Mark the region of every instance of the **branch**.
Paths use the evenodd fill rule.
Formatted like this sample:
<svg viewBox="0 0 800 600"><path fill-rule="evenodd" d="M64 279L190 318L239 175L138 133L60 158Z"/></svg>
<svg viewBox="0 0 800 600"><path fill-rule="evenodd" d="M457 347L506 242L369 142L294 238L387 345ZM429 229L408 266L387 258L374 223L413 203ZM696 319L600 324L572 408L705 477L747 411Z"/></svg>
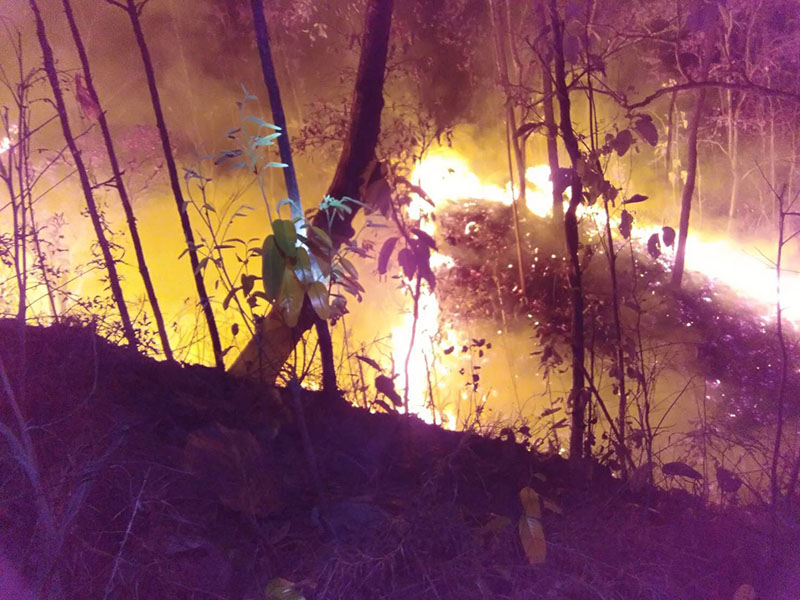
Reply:
<svg viewBox="0 0 800 600"><path fill-rule="evenodd" d="M662 88L651 94L640 101L630 104L626 102L624 96L621 96L622 104L628 110L639 108L649 104L660 97L666 94L693 89L710 88L717 88L737 90L745 92L757 92L763 95L800 101L800 94L796 93L767 87L751 82L745 82L699 81L693 81Z"/></svg>

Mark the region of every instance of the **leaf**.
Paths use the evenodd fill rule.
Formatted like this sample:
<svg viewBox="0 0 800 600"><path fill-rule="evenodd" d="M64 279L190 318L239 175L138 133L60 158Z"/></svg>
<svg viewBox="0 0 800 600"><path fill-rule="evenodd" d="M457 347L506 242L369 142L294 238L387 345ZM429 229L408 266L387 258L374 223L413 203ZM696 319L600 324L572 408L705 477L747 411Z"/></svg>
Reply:
<svg viewBox="0 0 800 600"><path fill-rule="evenodd" d="M233 323L231 326L231 331L233 336L235 337L239 332L239 324L237 323Z"/></svg>
<svg viewBox="0 0 800 600"><path fill-rule="evenodd" d="M524 510L525 516L540 519L541 517L541 507L540 496L536 491L529 487L523 487L519 493L521 502Z"/></svg>
<svg viewBox="0 0 800 600"><path fill-rule="evenodd" d="M219 165L233 158L240 156L242 153L242 151L237 149L235 150L227 150L221 151L217 157L214 162L215 165Z"/></svg>
<svg viewBox="0 0 800 600"><path fill-rule="evenodd" d="M268 583L265 590L265 596L266 600L305 600L303 594L295 588L295 584L288 580L281 578L275 578Z"/></svg>
<svg viewBox="0 0 800 600"><path fill-rule="evenodd" d="M402 399L395 389L393 380L384 375L378 375L375 379L375 386L377 391L389 398L395 406L403 406L403 401Z"/></svg>
<svg viewBox="0 0 800 600"><path fill-rule="evenodd" d="M391 189L385 178L381 177L368 185L363 196L366 204L376 210L381 214L386 216L391 208Z"/></svg>
<svg viewBox="0 0 800 600"><path fill-rule="evenodd" d="M297 238L297 234L294 223L290 220L286 219L276 219L272 224L274 234L278 247L282 250L284 254L293 258L296 256L297 248L296 249Z"/></svg>
<svg viewBox="0 0 800 600"><path fill-rule="evenodd" d="M658 142L658 133L657 129L649 115L642 115L634 122L634 127L638 134L648 143L652 146L656 146Z"/></svg>
<svg viewBox="0 0 800 600"><path fill-rule="evenodd" d="M321 242L323 246L329 250L333 250L333 243L330 237L325 231L320 228L315 226L311 226L309 232L315 240Z"/></svg>
<svg viewBox="0 0 800 600"><path fill-rule="evenodd" d="M194 270L195 274L200 273L202 273L206 267L208 262L209 262L210 258L211 257L207 256L203 258L202 258L197 266Z"/></svg>
<svg viewBox="0 0 800 600"><path fill-rule="evenodd" d="M411 230L424 245L433 250L437 250L437 246L435 241L430 235L423 231L417 228L412 228Z"/></svg>
<svg viewBox="0 0 800 600"><path fill-rule="evenodd" d="M271 123L267 122L262 119L258 117L248 115L244 117L245 120L254 122L263 127L271 128L276 131L281 131L280 127Z"/></svg>
<svg viewBox="0 0 800 600"><path fill-rule="evenodd" d="M382 275L386 274L388 268L388 264L399 237L394 236L387 239L382 246L378 258L378 273Z"/></svg>
<svg viewBox="0 0 800 600"><path fill-rule="evenodd" d="M630 239L632 228L632 224L634 220L631 214L627 210L623 210L621 214L619 229L622 236L626 239Z"/></svg>
<svg viewBox="0 0 800 600"><path fill-rule="evenodd" d="M648 253L654 258L658 258L661 254L661 250L659 237L659 233L653 233L649 238L647 243Z"/></svg>
<svg viewBox="0 0 800 600"><path fill-rule="evenodd" d="M757 600L757 595L755 589L749 584L741 584L736 590L731 600Z"/></svg>
<svg viewBox="0 0 800 600"><path fill-rule="evenodd" d="M413 252L407 248L403 248L398 254L397 259L403 270L405 276L410 280L414 275L417 268L417 263Z"/></svg>
<svg viewBox="0 0 800 600"><path fill-rule="evenodd" d="M262 278L266 296L269 301L274 303L278 296L286 267L285 260L278 248L276 240L274 235L269 235L265 241L262 250Z"/></svg>
<svg viewBox="0 0 800 600"><path fill-rule="evenodd" d="M621 203L624 205L643 202L649 198L647 196L640 194L635 194Z"/></svg>
<svg viewBox="0 0 800 600"><path fill-rule="evenodd" d="M685 463L678 461L666 463L661 468L663 474L667 476L678 476L690 478L696 480L702 480L703 476L697 471Z"/></svg>
<svg viewBox="0 0 800 600"><path fill-rule="evenodd" d="M542 418L549 416L557 412L562 409L559 407L552 407L543 411L540 416Z"/></svg>
<svg viewBox="0 0 800 600"><path fill-rule="evenodd" d="M356 355L357 359L367 364L381 373L382 370L379 364L374 360L369 357L362 355Z"/></svg>
<svg viewBox="0 0 800 600"><path fill-rule="evenodd" d="M324 321L329 319L331 315L328 290L325 284L319 281L315 281L308 287L308 295L312 306L318 317Z"/></svg>
<svg viewBox="0 0 800 600"><path fill-rule="evenodd" d="M231 300L232 300L236 293L240 288L235 286L229 290L222 304L223 310L227 310Z"/></svg>
<svg viewBox="0 0 800 600"><path fill-rule="evenodd" d="M295 327L298 322L305 296L304 290L295 273L289 269L284 269L281 287L280 295L277 300L277 304L283 315L285 322L288 327Z"/></svg>
<svg viewBox="0 0 800 600"><path fill-rule="evenodd" d="M527 122L518 127L516 133L516 137L521 137L526 138L536 131L537 129L546 127L546 124L542 121L535 121L531 122Z"/></svg>
<svg viewBox="0 0 800 600"><path fill-rule="evenodd" d="M306 286L310 285L314 280L310 257L306 249L301 247L302 248L297 248L297 256L294 263L294 271L300 283Z"/></svg>
<svg viewBox="0 0 800 600"><path fill-rule="evenodd" d="M350 261L344 257L340 257L339 262L344 268L352 279L357 280L359 279L359 275L357 270L351 261Z"/></svg>
<svg viewBox="0 0 800 600"><path fill-rule="evenodd" d="M484 536L495 535L511 525L512 523L511 519L507 516L503 515L492 514L492 518L478 530L480 534Z"/></svg>
<svg viewBox="0 0 800 600"><path fill-rule="evenodd" d="M674 243L676 235L675 231L672 227L668 226L664 226L662 229L662 237L664 244L668 247L672 247Z"/></svg>
<svg viewBox="0 0 800 600"><path fill-rule="evenodd" d="M610 144L620 157L625 155L633 142L634 141L633 136L629 129L624 129L618 133Z"/></svg>
<svg viewBox="0 0 800 600"><path fill-rule="evenodd" d="M524 515L520 517L518 524L520 539L527 558L531 565L542 565L546 560L546 540L541 522L537 518L529 517Z"/></svg>
<svg viewBox="0 0 800 600"><path fill-rule="evenodd" d="M547 498L542 498L543 504L545 509L549 510L554 513L559 515L563 515L564 513L561 507L554 501Z"/></svg>
<svg viewBox="0 0 800 600"><path fill-rule="evenodd" d="M244 296L248 296L252 290L257 279L257 276L242 273L241 277L242 289Z"/></svg>

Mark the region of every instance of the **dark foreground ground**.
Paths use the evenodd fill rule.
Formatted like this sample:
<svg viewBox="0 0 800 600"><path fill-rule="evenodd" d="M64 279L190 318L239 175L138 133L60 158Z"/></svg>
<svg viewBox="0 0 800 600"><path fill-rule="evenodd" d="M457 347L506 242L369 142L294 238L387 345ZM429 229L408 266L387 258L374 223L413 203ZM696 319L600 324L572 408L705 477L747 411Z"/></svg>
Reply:
<svg viewBox="0 0 800 600"><path fill-rule="evenodd" d="M777 517L762 509L708 507L686 492L626 487L598 467L588 481L574 482L561 458L533 455L516 443L445 431L399 415L369 414L338 399L303 392L302 401L318 476L310 465L291 395L283 390L266 390L203 368L160 363L107 343L83 327L26 328L23 345L16 324L0 321L0 355L27 425L37 464L31 464L29 447L8 445L8 434L20 435L6 385L0 387L0 416L5 427L0 463L0 566L11 563L42 599L396 599L401 600L614 599L795 600L800 597L800 529L797 515ZM525 487L538 491L546 550L545 563L531 566L517 525L524 512L519 493ZM31 477L38 478L39 496L32 492ZM3 570L0 579L10 585L10 571Z"/></svg>

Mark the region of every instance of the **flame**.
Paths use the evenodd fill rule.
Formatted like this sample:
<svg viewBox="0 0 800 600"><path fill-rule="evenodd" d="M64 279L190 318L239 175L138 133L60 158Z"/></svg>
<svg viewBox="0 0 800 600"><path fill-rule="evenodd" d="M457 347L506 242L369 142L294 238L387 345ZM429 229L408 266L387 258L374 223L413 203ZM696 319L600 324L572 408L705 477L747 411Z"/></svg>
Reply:
<svg viewBox="0 0 800 600"><path fill-rule="evenodd" d="M766 258L757 256L724 239L710 239L694 230L687 240L686 270L703 274L711 280L729 287L740 297L747 298L764 308L763 318L775 319L777 293L775 268ZM409 361L408 382L404 376L404 366L411 338L413 314L404 315L401 323L392 329L392 354L397 370L401 373L400 390L408 386L409 410L428 422L433 422L435 417L430 405L430 387L440 387L431 382L432 365L436 362L439 375L443 380L449 371L442 363L442 356L435 356L433 339L440 334L440 309L436 296L424 285L421 294L415 342ZM412 175L412 182L421 187L435 204L451 200L478 199L510 205L513 201L510 182L504 186L482 183L462 156L450 149L441 149L418 164ZM526 169L526 207L529 212L544 219L552 213L552 188L549 166L536 165ZM781 296L785 318L796 325L800 325L800 305L790 305L789 299L800 297L800 275L784 272L782 276ZM421 219L421 228L432 236L435 232L435 222L429 218L434 209L422 199L416 197L408 207L410 219ZM604 235L606 220L604 207L599 202L592 206L580 205L578 213L579 218L592 220L595 227L594 235ZM632 231L632 242L644 247L652 234L662 234L662 227L637 220ZM454 264L450 257L435 252L430 262L434 268L447 268ZM668 267L673 263L675 247L665 247L659 260ZM436 407L436 413L450 419L449 426L454 426L453 412ZM449 339L437 345L442 348L454 343L455 337L451 330ZM619 216L611 215L612 228L618 230Z"/></svg>
<svg viewBox="0 0 800 600"><path fill-rule="evenodd" d="M0 154L2 154L9 150L11 147L11 141L9 137L5 137L1 139L0 140Z"/></svg>

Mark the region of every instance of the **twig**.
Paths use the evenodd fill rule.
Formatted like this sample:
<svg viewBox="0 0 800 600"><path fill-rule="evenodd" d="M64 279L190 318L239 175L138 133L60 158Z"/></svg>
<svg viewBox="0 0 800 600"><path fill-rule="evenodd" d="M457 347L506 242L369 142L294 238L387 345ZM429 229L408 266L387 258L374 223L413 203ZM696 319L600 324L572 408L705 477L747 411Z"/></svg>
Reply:
<svg viewBox="0 0 800 600"><path fill-rule="evenodd" d="M141 507L141 498L145 488L150 472L150 468L147 469L143 480L142 485L136 498L131 516L128 523L119 549L115 557L110 577L105 589L103 600L107 600L113 588L113 583L119 568L119 566L124 548L130 535L135 517Z"/></svg>

